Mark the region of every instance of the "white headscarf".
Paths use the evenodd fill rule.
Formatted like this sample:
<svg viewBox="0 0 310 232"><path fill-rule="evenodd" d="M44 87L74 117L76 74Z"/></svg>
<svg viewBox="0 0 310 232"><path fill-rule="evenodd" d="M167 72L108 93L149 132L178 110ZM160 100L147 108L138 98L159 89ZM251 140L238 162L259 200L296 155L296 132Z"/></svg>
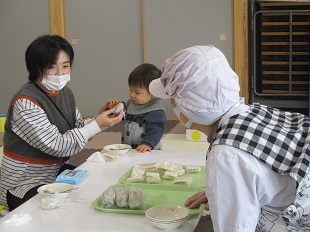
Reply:
<svg viewBox="0 0 310 232"><path fill-rule="evenodd" d="M178 52L166 60L163 65L163 73L161 77L151 82L149 88L151 94L156 97L161 98L173 98L182 111L184 115L194 122L199 124L206 125L212 124L220 118L235 104L239 102L239 93L240 89L237 74L230 68L229 64L224 55L221 51L213 46L209 45L207 46L196 46L187 48Z"/></svg>

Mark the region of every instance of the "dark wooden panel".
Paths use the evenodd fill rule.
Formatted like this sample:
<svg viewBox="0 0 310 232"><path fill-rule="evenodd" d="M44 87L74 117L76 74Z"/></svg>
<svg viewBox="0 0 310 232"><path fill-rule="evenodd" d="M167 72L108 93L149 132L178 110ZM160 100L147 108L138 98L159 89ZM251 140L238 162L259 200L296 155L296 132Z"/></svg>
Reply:
<svg viewBox="0 0 310 232"><path fill-rule="evenodd" d="M293 96L302 95L308 96L309 91L310 61L310 3L268 2L270 3L261 3L255 19L257 31L255 31L257 40L256 47L256 61L255 90L258 94L265 95L275 94L278 95L289 95Z"/></svg>

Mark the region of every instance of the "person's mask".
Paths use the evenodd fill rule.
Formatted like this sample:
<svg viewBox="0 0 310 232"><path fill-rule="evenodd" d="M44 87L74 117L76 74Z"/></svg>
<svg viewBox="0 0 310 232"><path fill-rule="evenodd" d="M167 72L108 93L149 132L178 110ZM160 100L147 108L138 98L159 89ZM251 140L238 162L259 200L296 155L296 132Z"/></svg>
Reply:
<svg viewBox="0 0 310 232"><path fill-rule="evenodd" d="M42 85L43 85L49 90L53 92L61 90L70 80L70 73L65 75L60 76L52 75L47 75L43 76Z"/></svg>
<svg viewBox="0 0 310 232"><path fill-rule="evenodd" d="M188 121L185 123L184 124L180 118L180 116L182 112L179 106L177 104L173 109L175 113L180 120L180 121L186 128L190 128L192 125L193 123L189 118Z"/></svg>

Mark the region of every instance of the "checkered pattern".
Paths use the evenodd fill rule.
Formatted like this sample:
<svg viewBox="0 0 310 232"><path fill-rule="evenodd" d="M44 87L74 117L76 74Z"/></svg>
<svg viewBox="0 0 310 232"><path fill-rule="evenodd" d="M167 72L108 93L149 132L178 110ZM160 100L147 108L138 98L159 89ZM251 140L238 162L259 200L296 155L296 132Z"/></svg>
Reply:
<svg viewBox="0 0 310 232"><path fill-rule="evenodd" d="M251 154L258 159L272 168L276 172L280 174L288 174L294 178L297 182L297 186L309 170L310 156L310 149L309 145L310 141L310 123L309 118L301 114L281 111L277 109L255 103L251 107L249 111L231 117L228 121L221 125L217 131L213 145L220 144L230 145L241 149Z"/></svg>

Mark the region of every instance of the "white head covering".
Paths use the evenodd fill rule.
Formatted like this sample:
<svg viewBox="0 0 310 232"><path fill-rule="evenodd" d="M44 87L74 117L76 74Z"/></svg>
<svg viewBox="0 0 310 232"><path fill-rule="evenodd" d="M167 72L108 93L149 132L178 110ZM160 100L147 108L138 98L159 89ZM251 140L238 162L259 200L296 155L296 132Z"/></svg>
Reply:
<svg viewBox="0 0 310 232"><path fill-rule="evenodd" d="M240 89L237 75L230 67L223 53L218 49L213 46L210 45L206 46L196 46L187 48L178 52L164 61L163 68L163 75L158 79L154 80L150 83L149 90L152 95L158 98L173 98L182 111L184 115L194 122L199 124L208 125L212 124L220 118L235 104L239 102L239 93Z"/></svg>

